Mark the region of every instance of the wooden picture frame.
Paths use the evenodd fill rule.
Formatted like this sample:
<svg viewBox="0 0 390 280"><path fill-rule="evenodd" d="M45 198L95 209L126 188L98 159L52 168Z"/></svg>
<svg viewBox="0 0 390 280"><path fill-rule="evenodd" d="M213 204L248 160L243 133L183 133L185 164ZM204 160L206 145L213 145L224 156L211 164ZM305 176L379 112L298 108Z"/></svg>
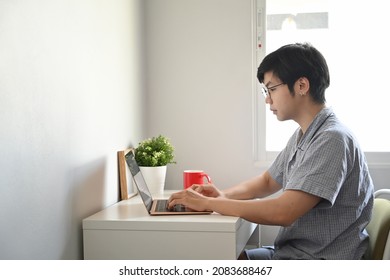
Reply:
<svg viewBox="0 0 390 280"><path fill-rule="evenodd" d="M128 167L125 159L125 155L129 152L133 150L134 149L128 148L130 149L122 150L117 152L118 164L119 181L120 193L120 198L121 200L125 200L130 198L137 194L136 188L134 186L132 176Z"/></svg>

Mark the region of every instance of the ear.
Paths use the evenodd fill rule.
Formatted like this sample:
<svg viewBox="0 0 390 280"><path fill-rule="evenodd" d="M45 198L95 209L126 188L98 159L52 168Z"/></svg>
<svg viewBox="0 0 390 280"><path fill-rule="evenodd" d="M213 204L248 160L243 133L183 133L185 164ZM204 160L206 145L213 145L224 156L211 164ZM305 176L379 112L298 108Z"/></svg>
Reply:
<svg viewBox="0 0 390 280"><path fill-rule="evenodd" d="M298 79L295 84L296 89L296 93L297 93L302 96L303 96L309 93L310 88L310 84L309 80L305 77L302 77Z"/></svg>

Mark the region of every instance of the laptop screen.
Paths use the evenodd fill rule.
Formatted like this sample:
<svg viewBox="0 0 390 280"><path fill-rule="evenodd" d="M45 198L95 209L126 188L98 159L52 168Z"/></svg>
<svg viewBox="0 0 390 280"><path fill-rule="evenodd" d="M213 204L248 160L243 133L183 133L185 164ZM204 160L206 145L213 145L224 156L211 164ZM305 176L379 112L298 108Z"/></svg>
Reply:
<svg viewBox="0 0 390 280"><path fill-rule="evenodd" d="M150 212L152 205L152 197L150 192L147 186L143 176L136 161L134 156L133 151L129 151L125 156L127 164L133 177L134 181L143 201L146 207L148 212Z"/></svg>

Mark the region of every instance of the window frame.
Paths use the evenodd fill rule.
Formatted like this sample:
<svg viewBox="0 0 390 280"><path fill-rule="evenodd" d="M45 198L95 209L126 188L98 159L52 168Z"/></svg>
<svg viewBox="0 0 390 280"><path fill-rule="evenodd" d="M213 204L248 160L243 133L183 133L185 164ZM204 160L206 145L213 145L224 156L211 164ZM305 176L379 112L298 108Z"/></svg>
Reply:
<svg viewBox="0 0 390 280"><path fill-rule="evenodd" d="M257 78L257 68L261 61L265 57L266 35L266 0L252 0L252 5L253 9L252 14L253 37L252 50L253 61L252 68L252 76L253 84L252 88L253 110L252 116L253 122L253 158L255 166L263 168L269 166L273 162L280 151L266 151L266 138L265 136L267 132L266 121L266 104L262 96ZM367 159L367 162L370 168L379 169L386 168L390 168L390 152L364 152ZM286 139L286 144L288 140Z"/></svg>

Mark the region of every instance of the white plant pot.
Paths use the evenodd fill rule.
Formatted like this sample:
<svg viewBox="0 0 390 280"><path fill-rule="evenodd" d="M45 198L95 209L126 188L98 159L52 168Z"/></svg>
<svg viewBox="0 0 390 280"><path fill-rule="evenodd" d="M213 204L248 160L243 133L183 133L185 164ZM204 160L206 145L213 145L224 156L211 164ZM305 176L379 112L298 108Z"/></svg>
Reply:
<svg viewBox="0 0 390 280"><path fill-rule="evenodd" d="M164 190L167 167L168 166L148 167L140 166L140 169L143 176L149 189L152 194L162 194Z"/></svg>

